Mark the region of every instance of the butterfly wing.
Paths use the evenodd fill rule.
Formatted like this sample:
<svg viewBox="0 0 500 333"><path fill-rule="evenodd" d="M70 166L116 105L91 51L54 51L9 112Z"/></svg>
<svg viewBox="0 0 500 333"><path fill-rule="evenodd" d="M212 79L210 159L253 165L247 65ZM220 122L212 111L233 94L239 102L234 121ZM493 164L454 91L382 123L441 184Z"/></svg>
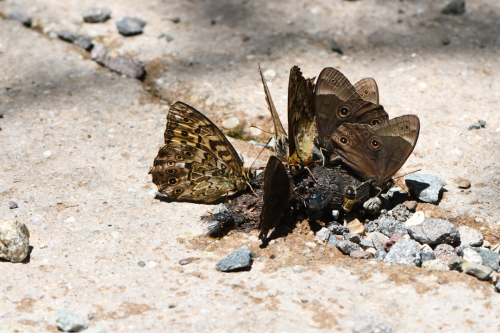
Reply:
<svg viewBox="0 0 500 333"><path fill-rule="evenodd" d="M259 70L263 85L267 104L268 104L268 108L271 113L272 118L274 126L275 140L275 144L277 155L280 159L284 159L288 154L288 137L284 129L280 120L272 99L264 76L262 72L259 63Z"/></svg>
<svg viewBox="0 0 500 333"><path fill-rule="evenodd" d="M412 152L416 144L419 134L420 123L418 117L414 115L406 115L392 119L387 122L373 126L362 124L344 124L331 136L331 142L334 147L336 153L342 158L345 163L365 180L386 181L390 179L402 166L406 161Z"/></svg>
<svg viewBox="0 0 500 333"><path fill-rule="evenodd" d="M314 111L312 105L312 96L314 88L314 79L305 79L298 66L293 66L290 73L288 96L288 122L289 144L289 160L291 165L299 165L304 166L314 162L312 153L314 145L313 141L315 132L314 123Z"/></svg>
<svg viewBox="0 0 500 333"><path fill-rule="evenodd" d="M264 176L263 199L263 206L261 212L259 226L260 232L259 237L263 242L266 240L269 230L277 226L290 199L292 192L290 181L286 171L281 161L276 156L271 156L266 167Z"/></svg>
<svg viewBox="0 0 500 333"><path fill-rule="evenodd" d="M354 86L357 92L361 97L363 100L368 101L375 104L379 104L379 93L378 86L376 82L373 78L366 78L357 82Z"/></svg>

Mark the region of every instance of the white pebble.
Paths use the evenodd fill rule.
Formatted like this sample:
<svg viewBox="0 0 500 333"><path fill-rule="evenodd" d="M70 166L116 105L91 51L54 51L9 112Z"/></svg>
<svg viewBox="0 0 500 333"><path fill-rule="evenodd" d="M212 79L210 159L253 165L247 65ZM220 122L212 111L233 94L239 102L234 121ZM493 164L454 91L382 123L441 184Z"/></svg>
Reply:
<svg viewBox="0 0 500 333"><path fill-rule="evenodd" d="M263 74L266 80L272 81L276 76L276 71L275 71L272 69L267 69Z"/></svg>
<svg viewBox="0 0 500 333"><path fill-rule="evenodd" d="M48 150L43 153L43 157L48 158L52 155L52 154L50 150Z"/></svg>
<svg viewBox="0 0 500 333"><path fill-rule="evenodd" d="M72 216L68 218L64 221L67 223L72 223L76 222L76 218Z"/></svg>
<svg viewBox="0 0 500 333"><path fill-rule="evenodd" d="M253 137L257 137L263 132L258 128L254 127L250 127L250 133Z"/></svg>
<svg viewBox="0 0 500 333"><path fill-rule="evenodd" d="M158 266L159 264L157 262L153 261L149 261L147 264L147 267L150 268L154 268Z"/></svg>
<svg viewBox="0 0 500 333"><path fill-rule="evenodd" d="M113 238L113 239L117 240L121 238L121 234L119 232L115 231L114 230L111 234Z"/></svg>

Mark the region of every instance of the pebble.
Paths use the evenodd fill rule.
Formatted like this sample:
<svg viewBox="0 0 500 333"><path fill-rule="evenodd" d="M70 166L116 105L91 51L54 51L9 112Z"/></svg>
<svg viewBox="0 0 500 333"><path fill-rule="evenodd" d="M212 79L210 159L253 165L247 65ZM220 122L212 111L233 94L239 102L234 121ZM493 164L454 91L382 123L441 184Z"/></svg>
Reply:
<svg viewBox="0 0 500 333"><path fill-rule="evenodd" d="M406 201L402 204L405 206L406 206L409 211L415 211L416 207L417 209L418 202L414 200L408 200L410 201Z"/></svg>
<svg viewBox="0 0 500 333"><path fill-rule="evenodd" d="M43 157L45 158L49 158L52 154L50 150L46 150L48 151L43 152Z"/></svg>
<svg viewBox="0 0 500 333"><path fill-rule="evenodd" d="M235 129L239 124L239 119L235 117L230 117L232 118L225 119L222 123L222 127L223 127L230 130Z"/></svg>
<svg viewBox="0 0 500 333"><path fill-rule="evenodd" d="M466 274L474 276L481 280L488 280L493 272L493 268L483 265L471 262L464 262L462 265L462 272L466 273Z"/></svg>
<svg viewBox="0 0 500 333"><path fill-rule="evenodd" d="M365 229L362 223L357 219L353 219L353 220L349 222L345 225L349 230L350 233L356 233L360 235L361 235L365 233Z"/></svg>
<svg viewBox="0 0 500 333"><path fill-rule="evenodd" d="M85 11L82 16L83 16L84 21L88 23L101 23L107 21L111 16L111 10L107 7L91 7L86 10Z"/></svg>
<svg viewBox="0 0 500 333"><path fill-rule="evenodd" d="M445 14L450 15L448 14L456 15L460 15L465 13L465 0L452 0L443 8L442 13Z"/></svg>
<svg viewBox="0 0 500 333"><path fill-rule="evenodd" d="M228 211L228 209L224 203L219 203L214 209L212 213L212 215L222 214L223 213L227 213Z"/></svg>
<svg viewBox="0 0 500 333"><path fill-rule="evenodd" d="M12 262L20 262L25 259L29 252L29 240L30 234L28 229L24 223L21 223L15 220L6 221L0 220L0 258L3 258Z"/></svg>
<svg viewBox="0 0 500 333"><path fill-rule="evenodd" d="M96 43L92 49L90 55L91 59L99 64L103 66L107 66L107 49L105 45L103 44Z"/></svg>
<svg viewBox="0 0 500 333"><path fill-rule="evenodd" d="M460 226L458 229L460 236L460 246L471 246L478 247L482 245L484 241L484 238L482 234L479 230L470 227L464 226Z"/></svg>
<svg viewBox="0 0 500 333"><path fill-rule="evenodd" d="M487 122L484 120L482 120L478 119L478 124L479 122L480 126L484 128L485 127Z"/></svg>
<svg viewBox="0 0 500 333"><path fill-rule="evenodd" d="M110 59L108 65L109 69L118 73L142 80L146 74L143 64L138 60L127 55L119 55Z"/></svg>
<svg viewBox="0 0 500 333"><path fill-rule="evenodd" d="M76 218L72 216L68 218L64 221L67 223L72 223L76 222Z"/></svg>
<svg viewBox="0 0 500 333"><path fill-rule="evenodd" d="M486 240L484 240L482 245L480 246L487 249L491 249L492 245L491 247L491 243L490 243Z"/></svg>
<svg viewBox="0 0 500 333"><path fill-rule="evenodd" d="M458 256L458 255L455 251L455 250L451 245L445 244L440 244L434 249L434 253L437 259L440 259L444 261L447 261Z"/></svg>
<svg viewBox="0 0 500 333"><path fill-rule="evenodd" d="M387 254L388 253L383 250L377 250L377 253L376 251L375 256L376 260L380 261L384 261L385 258Z"/></svg>
<svg viewBox="0 0 500 333"><path fill-rule="evenodd" d="M434 260L436 259L436 255L432 252L430 253L421 251L420 254L422 264L423 263L427 261Z"/></svg>
<svg viewBox="0 0 500 333"><path fill-rule="evenodd" d="M330 235L330 230L327 228L324 227L316 233L315 237L315 241L322 243L326 242L329 239Z"/></svg>
<svg viewBox="0 0 500 333"><path fill-rule="evenodd" d="M340 215L340 211L338 210L332 210L332 216L333 220L337 221Z"/></svg>
<svg viewBox="0 0 500 333"><path fill-rule="evenodd" d="M146 266L150 269L154 268L160 265L158 264L160 263L158 263L154 261L151 261L147 262Z"/></svg>
<svg viewBox="0 0 500 333"><path fill-rule="evenodd" d="M335 222L331 222L328 227L331 232L332 233L338 235L342 235L350 232L349 228L348 228L344 226L339 223Z"/></svg>
<svg viewBox="0 0 500 333"><path fill-rule="evenodd" d="M96 327L89 328L83 331L80 332L84 333L107 333L107 329L105 327L101 326L94 326Z"/></svg>
<svg viewBox="0 0 500 333"><path fill-rule="evenodd" d="M378 250L384 250L385 246L385 243L390 239L387 236L379 232L372 232L371 234L370 232L371 240L372 242L374 247Z"/></svg>
<svg viewBox="0 0 500 333"><path fill-rule="evenodd" d="M500 267L499 264L499 254L493 251L487 249L479 248L473 248L473 250L479 254L481 256L482 260L482 264L491 267L493 270L498 271Z"/></svg>
<svg viewBox="0 0 500 333"><path fill-rule="evenodd" d="M383 320L380 318L371 315L365 314L359 314L354 319L353 333L393 333L394 329Z"/></svg>
<svg viewBox="0 0 500 333"><path fill-rule="evenodd" d="M409 265L419 266L421 262L420 253L420 247L418 243L413 240L402 239L397 242L391 247L391 251L385 256L384 262L392 263L396 264Z"/></svg>
<svg viewBox="0 0 500 333"><path fill-rule="evenodd" d="M261 129L254 127L250 127L249 132L250 130L250 133L253 137L257 137L261 135L262 131Z"/></svg>
<svg viewBox="0 0 500 333"><path fill-rule="evenodd" d="M343 235L345 240L351 241L352 242L358 244L360 243L361 239L360 235L353 233L348 233Z"/></svg>
<svg viewBox="0 0 500 333"><path fill-rule="evenodd" d="M138 264L138 266L142 267L146 267L144 266L146 265L144 261L139 261Z"/></svg>
<svg viewBox="0 0 500 333"><path fill-rule="evenodd" d="M483 264L483 262L482 258L479 253L475 251L471 248L467 248L463 249L463 259L468 262L472 262L480 264Z"/></svg>
<svg viewBox="0 0 500 333"><path fill-rule="evenodd" d="M194 257L187 257L189 258L181 259L179 262L180 265L186 265L199 259L200 258Z"/></svg>
<svg viewBox="0 0 500 333"><path fill-rule="evenodd" d="M387 252L389 252L392 246L398 241L404 238L403 237L401 234L400 234L396 233L392 235L384 245L384 250Z"/></svg>
<svg viewBox="0 0 500 333"><path fill-rule="evenodd" d="M15 20L21 22L24 26L29 27L31 27L32 23L30 16L29 16L21 10L17 8L13 8L9 13L8 17L10 21L11 20Z"/></svg>
<svg viewBox="0 0 500 333"><path fill-rule="evenodd" d="M468 126L468 130L479 129L481 128L481 124L479 122L475 122Z"/></svg>
<svg viewBox="0 0 500 333"><path fill-rule="evenodd" d="M382 203L380 198L379 197L375 197L369 199L363 203L363 207L368 214L375 214L379 212L381 208Z"/></svg>
<svg viewBox="0 0 500 333"><path fill-rule="evenodd" d="M266 80L271 81L276 77L276 71L272 69L267 69L263 74Z"/></svg>
<svg viewBox="0 0 500 333"><path fill-rule="evenodd" d="M146 24L146 21L136 18L126 17L120 21L117 22L117 26L119 33L125 36L132 36L140 34L144 33L143 32L143 28Z"/></svg>
<svg viewBox="0 0 500 333"><path fill-rule="evenodd" d="M462 272L462 266L465 261L462 257L457 257L449 260L448 260L447 264L451 271L452 270Z"/></svg>
<svg viewBox="0 0 500 333"><path fill-rule="evenodd" d="M374 254L370 252L366 251L353 250L355 251L351 251L349 254L350 257L356 259L371 259L375 258Z"/></svg>
<svg viewBox="0 0 500 333"><path fill-rule="evenodd" d="M451 42L450 38L446 37L444 37L441 41L442 44L445 45L445 46L450 44Z"/></svg>
<svg viewBox="0 0 500 333"><path fill-rule="evenodd" d="M408 232L411 237L417 241L422 244L428 244L433 245L445 243L446 244L452 244L460 242L460 235L458 229L448 221L445 219L440 218L430 219L426 219L421 224L409 227Z"/></svg>
<svg viewBox="0 0 500 333"><path fill-rule="evenodd" d="M86 320L82 317L68 310L64 309L60 309L57 313L56 322L58 328L64 332L79 332L84 330L88 328Z"/></svg>
<svg viewBox="0 0 500 333"><path fill-rule="evenodd" d="M339 240L336 245L337 249L338 249L344 254L349 255L351 251L362 251L361 247L359 245L349 241L345 240Z"/></svg>
<svg viewBox="0 0 500 333"><path fill-rule="evenodd" d="M470 180L464 179L463 179L459 182L458 187L462 189L467 189L471 187L471 183Z"/></svg>
<svg viewBox="0 0 500 333"><path fill-rule="evenodd" d="M333 234L332 233L329 237L328 241L327 246L335 246L336 248L338 240L337 239L335 235Z"/></svg>
<svg viewBox="0 0 500 333"><path fill-rule="evenodd" d="M373 248L374 246L372 242L368 240L364 239L361 239L359 243L359 244L365 251L368 248Z"/></svg>
<svg viewBox="0 0 500 333"><path fill-rule="evenodd" d="M374 256L377 252L377 250L373 247L369 247L364 250L367 252L369 252L374 254Z"/></svg>
<svg viewBox="0 0 500 333"><path fill-rule="evenodd" d="M14 209L18 208L18 204L16 202L12 201L10 201L9 204L9 209Z"/></svg>
<svg viewBox="0 0 500 333"><path fill-rule="evenodd" d="M429 260L422 263L422 268L432 269L433 270L450 270L446 262L440 259L435 259L433 260Z"/></svg>
<svg viewBox="0 0 500 333"><path fill-rule="evenodd" d="M112 231L111 234L112 238L116 240L118 240L122 237L121 236L120 232L116 231Z"/></svg>
<svg viewBox="0 0 500 333"><path fill-rule="evenodd" d="M305 271L305 267L298 265L293 267L293 272L296 273L301 273Z"/></svg>
<svg viewBox="0 0 500 333"><path fill-rule="evenodd" d="M343 52L342 50L336 41L332 38L330 40L330 49L334 52L341 54L343 54Z"/></svg>
<svg viewBox="0 0 500 333"><path fill-rule="evenodd" d="M370 232L374 232L376 231L380 232L389 237L391 237L394 233L398 233L402 235L407 234L406 228L404 224L391 217L381 216L380 218L375 220L371 222L366 226L366 230Z"/></svg>
<svg viewBox="0 0 500 333"><path fill-rule="evenodd" d="M434 204L438 203L439 199L439 195L442 189L447 183L439 177L434 175L426 174L410 174L405 177L405 182L408 187L417 197L421 201Z"/></svg>
<svg viewBox="0 0 500 333"><path fill-rule="evenodd" d="M217 271L223 272L227 272L245 269L249 269L252 264L252 257L251 252L247 246L243 246L228 255L228 256L217 263L216 266Z"/></svg>
<svg viewBox="0 0 500 333"><path fill-rule="evenodd" d="M315 248L316 246L317 245L313 242L306 242L304 245L311 248Z"/></svg>
<svg viewBox="0 0 500 333"><path fill-rule="evenodd" d="M93 46L92 41L92 37L88 35L76 33L68 30L62 30L58 33L58 37L63 40L74 44L88 51L90 51L91 50Z"/></svg>
<svg viewBox="0 0 500 333"><path fill-rule="evenodd" d="M44 215L40 215L36 214L30 217L30 222L35 225L39 225L46 221Z"/></svg>
<svg viewBox="0 0 500 333"><path fill-rule="evenodd" d="M423 211L417 211L407 220L404 223L405 227L408 228L408 227L421 224L425 219L425 215Z"/></svg>

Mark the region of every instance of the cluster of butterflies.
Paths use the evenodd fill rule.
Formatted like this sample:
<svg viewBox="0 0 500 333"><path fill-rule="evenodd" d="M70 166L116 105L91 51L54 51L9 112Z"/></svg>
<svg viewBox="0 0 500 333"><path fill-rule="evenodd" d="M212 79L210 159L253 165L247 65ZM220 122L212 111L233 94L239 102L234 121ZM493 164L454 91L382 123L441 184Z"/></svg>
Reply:
<svg viewBox="0 0 500 333"><path fill-rule="evenodd" d="M338 156L350 168L366 182L380 189L388 188L392 177L402 166L413 151L418 138L420 125L416 115L406 115L389 120L388 115L380 103L377 83L371 78L364 79L352 85L344 75L334 68L323 69L314 85L314 79L305 79L298 67L294 65L290 72L288 92L288 135L284 130L273 102L265 78L260 71L267 103L273 119L276 157L271 157L266 167L264 178L263 205L260 224L261 233L259 237L265 239L269 230L277 225L291 195L292 189L288 175L282 163L288 164L290 172L298 172L317 162L318 148L328 156ZM249 180L255 175L254 171L243 167L243 163L236 151L216 125L200 112L185 103L175 102L170 108L167 118L167 126L164 136L165 144L161 147L150 172L159 192L177 200L191 200L209 203L230 192L246 190ZM352 189L345 192L346 197L352 196Z"/></svg>

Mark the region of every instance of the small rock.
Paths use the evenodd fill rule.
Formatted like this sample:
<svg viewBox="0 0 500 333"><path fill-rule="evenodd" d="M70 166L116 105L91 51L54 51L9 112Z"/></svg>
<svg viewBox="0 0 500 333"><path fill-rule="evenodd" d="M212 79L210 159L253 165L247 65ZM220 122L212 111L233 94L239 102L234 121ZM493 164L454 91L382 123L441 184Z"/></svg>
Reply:
<svg viewBox="0 0 500 333"><path fill-rule="evenodd" d="M487 122L484 120L482 120L478 119L478 122L483 129L485 127Z"/></svg>
<svg viewBox="0 0 500 333"><path fill-rule="evenodd" d="M425 219L425 215L423 211L417 211L407 220L404 223L405 227L408 228L408 227L418 225L422 223Z"/></svg>
<svg viewBox="0 0 500 333"><path fill-rule="evenodd" d="M82 331L88 327L86 320L82 317L68 310L64 309L60 309L57 313L56 322L58 328L64 332L78 332Z"/></svg>
<svg viewBox="0 0 500 333"><path fill-rule="evenodd" d="M337 221L340 215L340 214L339 210L332 210L332 218L336 221Z"/></svg>
<svg viewBox="0 0 500 333"><path fill-rule="evenodd" d="M397 242L391 247L391 251L387 254L384 260L385 262L398 264L419 266L421 262L420 253L420 247L418 243L413 240L402 239Z"/></svg>
<svg viewBox="0 0 500 333"><path fill-rule="evenodd" d="M404 224L391 217L381 216L380 218L369 223L366 227L367 231L372 232L378 231L389 237L393 235L394 233L398 233L402 235L407 234L406 228Z"/></svg>
<svg viewBox="0 0 500 333"><path fill-rule="evenodd" d="M451 42L451 40L447 37L446 37L442 39L441 42L444 46L445 44L445 46L450 44Z"/></svg>
<svg viewBox="0 0 500 333"><path fill-rule="evenodd" d="M261 135L262 131L261 129L254 127L250 127L249 132L250 130L250 133L253 137L257 137Z"/></svg>
<svg viewBox="0 0 500 333"><path fill-rule="evenodd" d="M345 239L351 242L358 244L360 243L361 239L360 235L353 233L348 233L343 235Z"/></svg>
<svg viewBox="0 0 500 333"><path fill-rule="evenodd" d="M68 30L62 30L58 33L58 37L63 40L74 44L88 51L92 49L93 44L92 43L92 37L87 35L83 34L76 33Z"/></svg>
<svg viewBox="0 0 500 333"><path fill-rule="evenodd" d="M12 262L20 262L25 259L29 252L29 238L30 236L29 231L25 224L14 220L6 221L0 220L0 258L3 258Z"/></svg>
<svg viewBox="0 0 500 333"><path fill-rule="evenodd" d="M84 333L107 333L107 331L105 327L101 326L96 326L87 329L83 331L80 332Z"/></svg>
<svg viewBox="0 0 500 333"><path fill-rule="evenodd" d="M371 235L371 240L374 246L377 250L384 250L385 243L389 240L389 237L379 232L373 232L369 235Z"/></svg>
<svg viewBox="0 0 500 333"><path fill-rule="evenodd" d="M380 318L365 314L360 314L355 317L354 322L353 333L393 333L394 329L384 321Z"/></svg>
<svg viewBox="0 0 500 333"><path fill-rule="evenodd" d="M491 243L487 242L489 241L484 240L482 245L480 246L487 249L491 249L492 245L491 247Z"/></svg>
<svg viewBox="0 0 500 333"><path fill-rule="evenodd" d="M366 251L362 251L354 250L353 252L352 250L349 254L350 257L356 259L371 259L375 258L374 254L370 252Z"/></svg>
<svg viewBox="0 0 500 333"><path fill-rule="evenodd" d="M228 272L238 270L246 269L251 267L252 263L252 259L251 252L247 246L244 246L231 253L225 258L220 261L216 264L216 270L223 272Z"/></svg>
<svg viewBox="0 0 500 333"><path fill-rule="evenodd" d="M147 22L137 18L126 17L122 20L117 22L117 27L119 31L119 33L125 36L132 36L140 34L144 33L143 32L143 27L147 24L145 23Z"/></svg>
<svg viewBox="0 0 500 333"><path fill-rule="evenodd" d="M30 222L35 225L39 225L45 222L45 217L46 216L42 215L35 214L30 217Z"/></svg>
<svg viewBox="0 0 500 333"><path fill-rule="evenodd" d="M349 241L345 240L339 240L336 245L337 249L338 249L344 254L349 255L351 251L360 251L362 250L360 246L359 245Z"/></svg>
<svg viewBox="0 0 500 333"><path fill-rule="evenodd" d="M31 27L32 23L32 21L30 17L25 13L19 9L17 8L13 8L9 13L9 20L15 20L21 22L24 26L29 27Z"/></svg>
<svg viewBox="0 0 500 333"><path fill-rule="evenodd" d="M335 235L333 234L331 234L328 241L327 246L335 246L336 248L338 240L337 239Z"/></svg>
<svg viewBox="0 0 500 333"><path fill-rule="evenodd" d="M336 41L332 38L330 40L330 49L334 52L341 54L343 54L343 52L342 50Z"/></svg>
<svg viewBox="0 0 500 333"><path fill-rule="evenodd" d="M458 187L462 189L467 189L471 187L471 183L470 180L464 179L463 179L459 182Z"/></svg>
<svg viewBox="0 0 500 333"><path fill-rule="evenodd" d="M222 214L225 213L229 212L228 209L224 203L219 203L214 209L212 213L212 215Z"/></svg>
<svg viewBox="0 0 500 333"><path fill-rule="evenodd" d="M442 11L443 15L444 14L450 15L448 14L456 15L460 15L465 13L465 0L453 0L447 4Z"/></svg>
<svg viewBox="0 0 500 333"><path fill-rule="evenodd" d="M434 255L435 253L437 259L440 259L444 261L448 261L453 258L457 257L458 255L455 251L455 250L451 245L445 244L439 244L434 250Z"/></svg>
<svg viewBox="0 0 500 333"><path fill-rule="evenodd" d="M305 243L304 245L311 248L315 248L316 246L317 245L313 242L305 242Z"/></svg>
<svg viewBox="0 0 500 333"><path fill-rule="evenodd" d="M447 264L451 271L452 270L462 272L462 266L465 261L462 257L456 257L449 260L448 260Z"/></svg>
<svg viewBox="0 0 500 333"><path fill-rule="evenodd" d="M416 207L417 209L418 202L413 200L409 200L411 201L406 201L402 204L406 206L409 211L415 211Z"/></svg>
<svg viewBox="0 0 500 333"><path fill-rule="evenodd" d="M385 258L387 254L388 253L383 250L377 250L377 253L376 251L375 256L376 260L380 261L384 261Z"/></svg>
<svg viewBox="0 0 500 333"><path fill-rule="evenodd" d="M425 219L421 224L413 226L408 227L408 232L411 237L417 241L422 244L428 244L433 245L445 243L446 244L454 244L460 242L460 235L458 230L456 227L446 220L441 218L434 219Z"/></svg>
<svg viewBox="0 0 500 333"><path fill-rule="evenodd" d="M172 35L165 34L165 38L168 43L174 40L174 37L170 36Z"/></svg>
<svg viewBox="0 0 500 333"><path fill-rule="evenodd" d="M239 124L239 119L235 117L230 117L232 118L225 119L222 123L222 127L223 127L230 130L235 129Z"/></svg>
<svg viewBox="0 0 500 333"><path fill-rule="evenodd" d="M405 182L408 187L417 197L421 201L436 204L439 200L439 195L442 189L447 183L440 178L434 175L426 174L410 174L405 177Z"/></svg>
<svg viewBox="0 0 500 333"><path fill-rule="evenodd" d="M434 260L436 259L436 255L432 252L431 253L423 252L421 250L420 255L422 264L423 263L430 260Z"/></svg>
<svg viewBox="0 0 500 333"><path fill-rule="evenodd" d="M441 260L442 259L436 259L432 260L429 260L422 263L422 268L425 268L435 270L450 270L446 262Z"/></svg>
<svg viewBox="0 0 500 333"><path fill-rule="evenodd" d="M120 232L116 231L113 231L112 230L111 235L114 240L119 240L122 236Z"/></svg>
<svg viewBox="0 0 500 333"><path fill-rule="evenodd" d="M144 266L146 265L144 261L139 261L138 264L138 266L142 267L146 267Z"/></svg>
<svg viewBox="0 0 500 333"><path fill-rule="evenodd" d="M109 69L118 73L142 80L146 74L143 64L138 60L129 56L125 55L119 55L110 59L108 65Z"/></svg>
<svg viewBox="0 0 500 333"><path fill-rule="evenodd" d="M111 16L111 10L107 7L90 7L82 15L85 22L90 23L101 23L107 21Z"/></svg>
<svg viewBox="0 0 500 333"><path fill-rule="evenodd" d="M18 204L16 202L12 201L10 201L9 204L9 209L14 209L18 208Z"/></svg>
<svg viewBox="0 0 500 333"><path fill-rule="evenodd" d="M491 267L493 270L498 271L500 267L499 266L499 254L493 251L487 249L479 248L473 248L473 250L479 254L481 256L483 265Z"/></svg>
<svg viewBox="0 0 500 333"><path fill-rule="evenodd" d="M49 158L52 154L50 150L48 150L44 152L43 155L44 158Z"/></svg>
<svg viewBox="0 0 500 333"><path fill-rule="evenodd" d="M462 265L462 272L466 273L466 274L474 276L481 280L488 280L493 272L493 269L490 267L475 263L471 262L464 262Z"/></svg>
<svg viewBox="0 0 500 333"><path fill-rule="evenodd" d="M181 259L179 262L180 265L186 265L199 259L200 258L194 257L187 257L189 258Z"/></svg>
<svg viewBox="0 0 500 333"><path fill-rule="evenodd" d="M344 226L339 223L335 222L331 222L328 227L331 232L336 235L342 235L350 232L349 228L348 228Z"/></svg>
<svg viewBox="0 0 500 333"><path fill-rule="evenodd" d="M76 222L76 218L72 216L68 218L64 221L67 223L72 223Z"/></svg>
<svg viewBox="0 0 500 333"><path fill-rule="evenodd" d="M294 266L293 269L294 273L301 273L305 271L305 267L298 265L296 266Z"/></svg>
<svg viewBox="0 0 500 333"><path fill-rule="evenodd" d="M276 77L276 71L275 71L272 69L267 69L263 74L266 80L271 81Z"/></svg>
<svg viewBox="0 0 500 333"><path fill-rule="evenodd" d="M479 129L481 128L481 124L479 122L475 122L468 126L468 130Z"/></svg>
<svg viewBox="0 0 500 333"><path fill-rule="evenodd" d="M468 262L472 262L480 264L483 264L483 262L482 258L479 253L475 251L471 248L464 248L462 254L463 252L463 259Z"/></svg>
<svg viewBox="0 0 500 333"><path fill-rule="evenodd" d="M482 245L483 244L484 238L482 234L479 230L470 227L464 226L460 226L458 229L460 236L460 246L469 246L478 247Z"/></svg>
<svg viewBox="0 0 500 333"><path fill-rule="evenodd" d="M379 197L375 197L369 199L363 203L363 207L368 214L375 214L379 212L381 208L382 203Z"/></svg>
<svg viewBox="0 0 500 333"><path fill-rule="evenodd" d="M327 228L323 227L321 230L316 233L315 237L315 241L322 243L326 242L329 239L330 235L330 230Z"/></svg>
<svg viewBox="0 0 500 333"><path fill-rule="evenodd" d="M373 248L374 246L372 242L365 239L361 239L359 243L359 244L365 251L368 248Z"/></svg>
<svg viewBox="0 0 500 333"><path fill-rule="evenodd" d="M103 44L95 44L91 51L90 55L92 60L103 66L106 66L107 62L107 49L105 45Z"/></svg>
<svg viewBox="0 0 500 333"><path fill-rule="evenodd" d="M369 247L364 250L367 252L369 252L374 254L374 256L377 252L377 250L373 247Z"/></svg>
<svg viewBox="0 0 500 333"><path fill-rule="evenodd" d="M150 261L146 263L147 268L152 269L160 265L158 264L160 263L158 263L154 261Z"/></svg>
<svg viewBox="0 0 500 333"><path fill-rule="evenodd" d="M172 22L176 24L182 21L181 20L179 17L174 17L172 20Z"/></svg>
<svg viewBox="0 0 500 333"><path fill-rule="evenodd" d="M401 234L400 234L396 233L392 235L384 245L384 249L386 252L390 252L391 247L398 241L404 238L403 237Z"/></svg>
<svg viewBox="0 0 500 333"><path fill-rule="evenodd" d="M365 233L365 229L363 225L358 219L355 219L346 224L346 226L349 230L350 233L355 233L361 235Z"/></svg>

